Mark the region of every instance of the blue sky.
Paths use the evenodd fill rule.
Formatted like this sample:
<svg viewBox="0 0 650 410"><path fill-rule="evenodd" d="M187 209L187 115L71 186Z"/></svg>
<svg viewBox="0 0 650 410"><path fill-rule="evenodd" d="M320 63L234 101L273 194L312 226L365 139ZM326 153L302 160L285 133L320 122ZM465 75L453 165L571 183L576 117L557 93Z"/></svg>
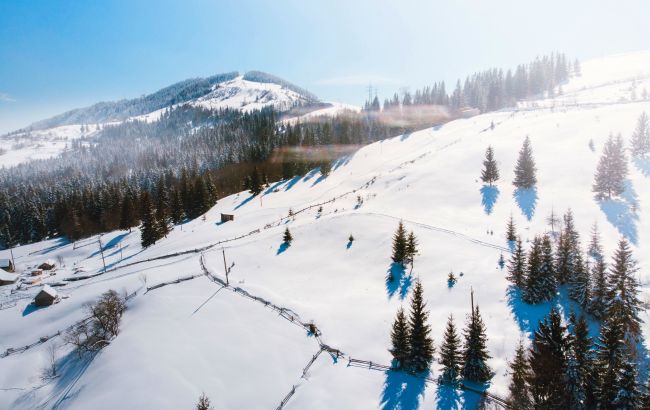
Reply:
<svg viewBox="0 0 650 410"><path fill-rule="evenodd" d="M362 104L371 82L383 97L405 86L414 88L440 80L451 82L474 71L495 66L507 68L532 59L537 55L559 50L579 59L650 48L650 1L533 1L495 0L455 1L277 0L273 1L141 0L68 1L52 0L0 0L0 132L6 132L69 109L100 101L134 97L151 92L182 79L235 70L244 71L254 69L270 72L311 90L325 100Z"/></svg>

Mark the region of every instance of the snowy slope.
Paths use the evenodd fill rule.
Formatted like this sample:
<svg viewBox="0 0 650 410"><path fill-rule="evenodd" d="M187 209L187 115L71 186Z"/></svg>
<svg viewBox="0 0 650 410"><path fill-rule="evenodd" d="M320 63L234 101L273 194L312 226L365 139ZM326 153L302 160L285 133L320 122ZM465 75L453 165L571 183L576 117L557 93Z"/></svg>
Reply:
<svg viewBox="0 0 650 410"><path fill-rule="evenodd" d="M177 104L173 104L147 113L128 117L122 120L117 120L110 118L104 121L99 121L88 124L89 130L84 132L80 131L82 124L74 124L45 128L36 128L30 131L22 131L8 135L0 136L0 167L8 167L38 159L50 158L58 155L70 146L70 141L83 137L93 137L97 126L112 125L125 121L145 121L149 122L158 121L163 113L170 108L186 104L213 110L224 109L237 109L247 112L261 109L267 107L273 107L281 112L289 109L296 104L313 102L314 97L294 86L268 82L246 80L246 75L240 75L228 80L219 82L210 87L206 93L200 96ZM333 106L322 110L322 115L333 115L341 106Z"/></svg>
<svg viewBox="0 0 650 410"><path fill-rule="evenodd" d="M621 235L633 242L643 288L642 300L650 300L650 220L644 209L650 201L650 163L630 164L629 186L623 200L596 203L591 192L592 177L607 135L620 132L628 139L642 110L650 112L650 102L621 101L617 94L590 104L591 92L602 84L627 81L650 66L640 62L631 74L627 68L646 54L628 56L631 64L616 63L623 69L598 76L591 73L600 65L583 63L583 76L562 87L585 104L559 106L546 99L525 108L486 114L372 144L334 163L332 173L325 178L316 170L292 180L274 183L258 198L242 193L224 198L202 218L178 226L164 239L144 250L139 247L139 232L115 232L102 236L109 272L57 288L64 297L57 305L33 311L27 304L39 289L39 284L11 292L12 286L0 288L0 351L30 344L83 318L81 306L109 288L138 293L129 302L119 337L92 360L81 361L64 345L57 353L61 376L44 380L39 376L47 361L47 345L62 342L60 336L21 352L0 359L0 408L134 408L151 405L160 408L191 407L203 390L218 408L249 409L275 408L296 385L295 394L288 400L287 409L432 408L451 401L472 408L478 397L472 392L437 391L437 386L409 376L347 365L349 357L388 365L389 330L398 306L407 306L413 278L422 280L435 342L439 345L447 316L452 313L461 328L469 310L470 288L486 322L494 379L489 391L505 396L508 382L507 365L521 334L529 336L552 303L530 307L509 293L504 271L496 264L501 253L507 257L504 227L511 213L525 241L548 229L546 218L552 210L561 214L571 206L584 245L592 223L599 225L608 259ZM102 263L95 237L73 245L57 239L14 249L19 272L60 254L65 265L44 284L101 272ZM412 271L389 283L391 236L401 218L420 240L420 254ZM516 157L526 135L531 139L538 170L537 194L517 197L511 184ZM502 176L495 191L486 191L478 180L486 146L493 145ZM297 320L291 323L266 304L209 280L201 266L201 253L208 273L224 280L222 248L231 269L230 284L288 311ZM303 375L303 370L319 347L316 339L296 324L298 320L317 324L325 344L346 354L337 360L323 351ZM146 287L188 276L194 279L145 292ZM295 241L287 248L280 246L285 225L290 227ZM219 213L233 213L236 221L219 224ZM557 300L566 315L574 306L562 296ZM650 336L650 318L644 311L643 335ZM446 281L449 270L460 278L452 289ZM594 88L573 84L593 77ZM590 138L595 142L595 153L588 148ZM433 364L433 378L438 374L438 364ZM74 267L83 267L84 273L74 273ZM296 216L287 219L290 208Z"/></svg>

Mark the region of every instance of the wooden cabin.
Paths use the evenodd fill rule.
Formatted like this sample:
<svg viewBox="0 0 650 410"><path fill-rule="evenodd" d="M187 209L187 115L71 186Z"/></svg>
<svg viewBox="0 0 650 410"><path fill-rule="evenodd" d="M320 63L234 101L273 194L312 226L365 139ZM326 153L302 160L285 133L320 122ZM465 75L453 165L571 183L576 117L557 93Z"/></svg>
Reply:
<svg viewBox="0 0 650 410"><path fill-rule="evenodd" d="M221 213L221 223L224 223L230 221L234 221L234 215L232 214L227 214Z"/></svg>
<svg viewBox="0 0 650 410"><path fill-rule="evenodd" d="M57 291L49 285L44 285L43 289L37 294L34 300L34 304L39 307L52 305L57 300L58 296Z"/></svg>
<svg viewBox="0 0 650 410"><path fill-rule="evenodd" d="M38 269L45 270L51 270L55 268L56 267L56 263L55 262L51 260L47 260L38 266Z"/></svg>
<svg viewBox="0 0 650 410"><path fill-rule="evenodd" d="M11 260L9 259L0 259L0 269L1 269L7 272L14 272L15 268Z"/></svg>
<svg viewBox="0 0 650 410"><path fill-rule="evenodd" d="M13 284L17 281L18 277L18 275L13 273L10 273L0 269L0 286Z"/></svg>

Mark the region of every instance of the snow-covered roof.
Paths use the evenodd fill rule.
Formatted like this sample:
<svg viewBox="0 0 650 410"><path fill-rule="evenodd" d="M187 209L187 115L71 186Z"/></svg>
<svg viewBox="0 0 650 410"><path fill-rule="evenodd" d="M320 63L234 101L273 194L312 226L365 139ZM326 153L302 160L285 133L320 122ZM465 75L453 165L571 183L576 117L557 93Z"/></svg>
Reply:
<svg viewBox="0 0 650 410"><path fill-rule="evenodd" d="M57 292L55 289L48 285L44 285L42 290L40 291L46 293L54 298L57 296Z"/></svg>
<svg viewBox="0 0 650 410"><path fill-rule="evenodd" d="M17 274L10 273L3 270L0 270L0 281L5 281L14 282L17 280L18 276Z"/></svg>
<svg viewBox="0 0 650 410"><path fill-rule="evenodd" d="M5 268L10 266L11 265L11 261L8 259L0 259L0 268Z"/></svg>

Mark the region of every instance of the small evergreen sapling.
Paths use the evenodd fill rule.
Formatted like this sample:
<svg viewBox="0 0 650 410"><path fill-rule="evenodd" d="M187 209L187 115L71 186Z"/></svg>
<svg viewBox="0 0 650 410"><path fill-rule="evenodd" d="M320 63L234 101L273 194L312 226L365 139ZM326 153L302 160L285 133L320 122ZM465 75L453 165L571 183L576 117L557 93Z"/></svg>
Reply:
<svg viewBox="0 0 650 410"><path fill-rule="evenodd" d="M525 282L526 276L526 257L522 242L520 237L517 237L515 248L509 261L508 266L508 275L507 279L519 288L523 288Z"/></svg>
<svg viewBox="0 0 650 410"><path fill-rule="evenodd" d="M205 394L206 393L202 393L196 406L196 410L213 410L213 408L209 399Z"/></svg>
<svg viewBox="0 0 650 410"><path fill-rule="evenodd" d="M289 244L290 246L293 239L292 235L288 227L287 226L283 235L283 243L284 243L288 246Z"/></svg>
<svg viewBox="0 0 650 410"><path fill-rule="evenodd" d="M402 221L400 221L396 232L393 237L392 254L392 258L393 262L403 265L406 263L407 255L407 238L405 229Z"/></svg>
<svg viewBox="0 0 650 410"><path fill-rule="evenodd" d="M508 242L513 243L517 238L516 228L514 222L513 216L511 214L506 228L506 238Z"/></svg>

